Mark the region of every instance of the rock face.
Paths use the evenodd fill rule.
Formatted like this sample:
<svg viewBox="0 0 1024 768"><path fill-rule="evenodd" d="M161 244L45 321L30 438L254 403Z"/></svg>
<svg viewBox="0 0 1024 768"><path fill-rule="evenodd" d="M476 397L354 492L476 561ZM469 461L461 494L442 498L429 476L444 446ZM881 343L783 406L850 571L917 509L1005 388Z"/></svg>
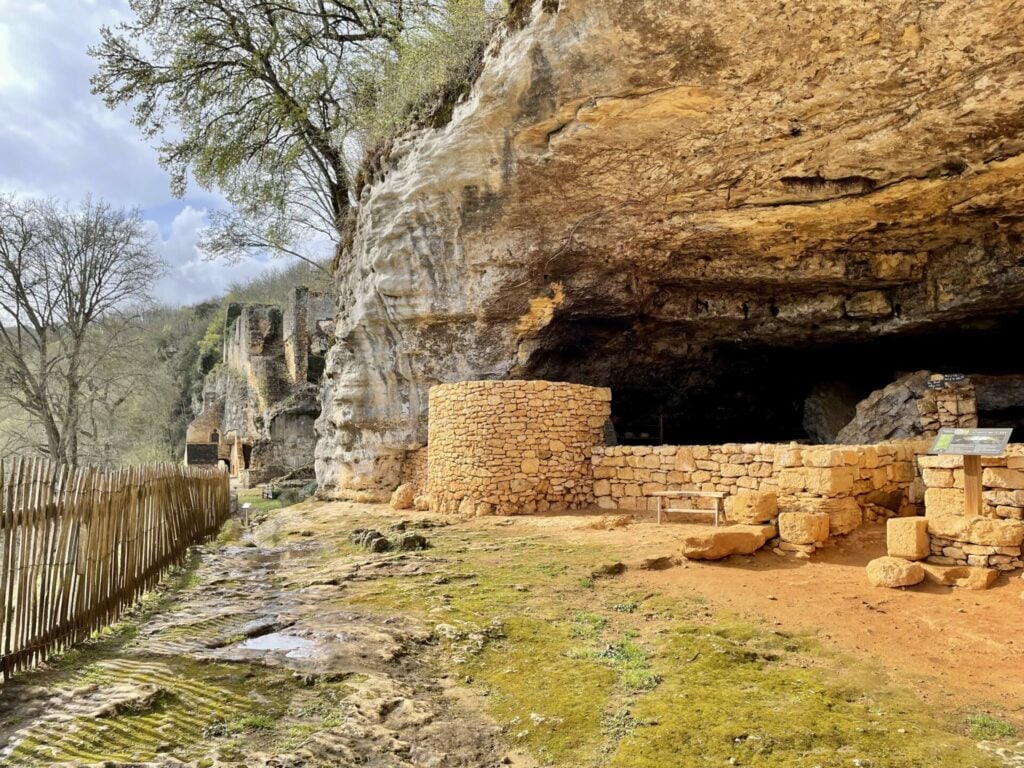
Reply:
<svg viewBox="0 0 1024 768"><path fill-rule="evenodd" d="M935 435L941 427L978 427L976 396L970 379L947 382L942 374L933 374L927 371L919 371L904 376L882 389L872 393L857 405L854 418L839 431L834 441L845 444L860 444L905 439L923 435Z"/></svg>
<svg viewBox="0 0 1024 768"><path fill-rule="evenodd" d="M318 479L340 489L393 488L404 453L426 441L426 393L432 384L475 378L542 378L613 387L615 427L620 435L660 419L669 442L703 443L801 438L802 403L814 386L876 368L861 397L907 369L944 367L916 356L967 354L973 345L937 341L944 330L1003 313L1024 300L1024 214L1023 18L1012 0L944 0L926 5L814 0L797 4L645 0L537 0L522 24L493 44L471 94L446 126L407 137L394 146L382 177L361 191L357 230L339 273L340 313L327 367L317 453Z"/></svg>

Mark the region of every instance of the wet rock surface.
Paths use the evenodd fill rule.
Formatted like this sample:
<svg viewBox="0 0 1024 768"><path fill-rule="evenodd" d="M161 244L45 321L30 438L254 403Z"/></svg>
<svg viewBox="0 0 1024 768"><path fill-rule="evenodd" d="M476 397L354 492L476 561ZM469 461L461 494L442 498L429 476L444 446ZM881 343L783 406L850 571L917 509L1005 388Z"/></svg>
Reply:
<svg viewBox="0 0 1024 768"><path fill-rule="evenodd" d="M346 582L435 573L440 567L425 557L402 553L331 559L329 573L322 572L323 546L307 539L279 546L203 549L194 581L176 606L148 618L123 648L48 686L16 680L0 691L0 764L13 766L130 764L140 766L321 766L358 765L396 768L498 765L504 755L495 744L496 728L450 695L450 682L433 678L428 665L436 628L407 617L362 613L345 606ZM260 736L270 729L295 735L282 741ZM423 537L412 531L403 537Z"/></svg>

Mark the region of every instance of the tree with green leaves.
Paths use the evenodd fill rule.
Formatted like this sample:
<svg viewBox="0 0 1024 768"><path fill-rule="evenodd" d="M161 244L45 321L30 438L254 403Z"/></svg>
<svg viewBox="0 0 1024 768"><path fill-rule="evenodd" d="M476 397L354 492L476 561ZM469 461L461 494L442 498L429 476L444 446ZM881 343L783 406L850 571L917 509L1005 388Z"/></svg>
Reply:
<svg viewBox="0 0 1024 768"><path fill-rule="evenodd" d="M159 144L161 162L172 175L172 190L182 195L190 174L203 187L220 189L234 210L215 214L203 245L209 254L237 258L254 249L269 249L310 261L295 245L305 234L320 233L336 243L343 242L351 222L354 178L360 152L358 117L366 110L356 102L369 90L364 82L368 65L397 58L401 49L449 16L451 8L470 3L483 9L485 0L129 0L135 18L101 31L101 43L90 51L100 64L92 86L111 108L131 104L135 124Z"/></svg>

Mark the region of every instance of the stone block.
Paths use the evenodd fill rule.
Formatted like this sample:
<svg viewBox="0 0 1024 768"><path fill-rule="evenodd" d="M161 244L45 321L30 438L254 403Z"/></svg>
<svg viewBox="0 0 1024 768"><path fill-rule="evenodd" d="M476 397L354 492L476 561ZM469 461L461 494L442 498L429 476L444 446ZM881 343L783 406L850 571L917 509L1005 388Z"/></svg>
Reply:
<svg viewBox="0 0 1024 768"><path fill-rule="evenodd" d="M863 521L863 513L856 499L849 497L834 499L804 496L787 499L783 505L783 511L805 513L823 513L829 515L829 535L845 535L859 527Z"/></svg>
<svg viewBox="0 0 1024 768"><path fill-rule="evenodd" d="M1016 469L1002 468L991 467L983 470L982 478L982 482L985 487L993 488L1017 490L1024 490L1024 471Z"/></svg>
<svg viewBox="0 0 1024 768"><path fill-rule="evenodd" d="M925 502L926 516L931 517L961 516L965 514L965 508L964 491L953 488L929 488L925 492Z"/></svg>
<svg viewBox="0 0 1024 768"><path fill-rule="evenodd" d="M917 457L918 465L922 470L927 468L940 469L962 469L963 465L963 457L954 455L920 455Z"/></svg>
<svg viewBox="0 0 1024 768"><path fill-rule="evenodd" d="M697 530L688 533L681 539L681 553L689 559L706 560L718 560L735 554L746 555L754 553L777 535L774 526L746 525L734 525Z"/></svg>
<svg viewBox="0 0 1024 768"><path fill-rule="evenodd" d="M674 469L681 471L694 471L696 467L693 451L687 448L679 448L675 455L674 464Z"/></svg>
<svg viewBox="0 0 1024 768"><path fill-rule="evenodd" d="M725 503L726 519L731 522L747 524L754 524L767 522L778 516L778 504L776 494L768 492L740 492L726 498Z"/></svg>
<svg viewBox="0 0 1024 768"><path fill-rule="evenodd" d="M893 588L916 585L925 579L925 571L921 564L895 557L882 557L869 562L866 571L869 582L875 586Z"/></svg>
<svg viewBox="0 0 1024 768"><path fill-rule="evenodd" d="M953 470L949 469L922 469L922 478L925 484L929 488L950 488L954 487L954 477Z"/></svg>
<svg viewBox="0 0 1024 768"><path fill-rule="evenodd" d="M1011 507L1024 508L1024 490L1006 489L996 489L994 490L988 490L983 493L983 498L986 503L992 506L1006 506Z"/></svg>
<svg viewBox="0 0 1024 768"><path fill-rule="evenodd" d="M925 562L922 566L926 577L929 581L937 584L975 590L987 589L998 579L999 571L990 569L965 566L943 566Z"/></svg>
<svg viewBox="0 0 1024 768"><path fill-rule="evenodd" d="M779 535L782 540L797 544L813 544L825 541L829 535L830 518L828 514L822 513L783 512L778 516Z"/></svg>
<svg viewBox="0 0 1024 768"><path fill-rule="evenodd" d="M823 496L831 497L849 494L852 490L856 478L854 468L850 467L832 467L824 468L802 467L782 469L779 476L779 487L782 492L797 493L805 492Z"/></svg>
<svg viewBox="0 0 1024 768"><path fill-rule="evenodd" d="M398 486L392 494L390 500L390 506L396 510L404 510L413 508L416 496L414 487L410 484L403 484Z"/></svg>
<svg viewBox="0 0 1024 768"><path fill-rule="evenodd" d="M838 466L843 463L843 456L841 451L825 446L817 446L807 448L803 450L803 466L815 468L826 468Z"/></svg>
<svg viewBox="0 0 1024 768"><path fill-rule="evenodd" d="M914 561L926 558L930 553L930 546L927 519L922 517L910 517L906 518L895 518L889 519L886 525L886 532L887 554L891 557L896 557Z"/></svg>
<svg viewBox="0 0 1024 768"><path fill-rule="evenodd" d="M954 541L997 547L1020 547L1024 541L1024 522L1016 520L1007 520L978 517L961 516L933 516L927 518L929 534Z"/></svg>

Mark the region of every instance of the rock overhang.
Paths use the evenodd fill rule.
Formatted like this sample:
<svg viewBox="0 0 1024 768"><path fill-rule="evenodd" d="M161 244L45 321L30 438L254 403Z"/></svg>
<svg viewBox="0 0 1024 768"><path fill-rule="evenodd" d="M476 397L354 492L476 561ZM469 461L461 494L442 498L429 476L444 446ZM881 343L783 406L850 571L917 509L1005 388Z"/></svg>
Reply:
<svg viewBox="0 0 1024 768"><path fill-rule="evenodd" d="M1021 259L1024 76L1013 63L1024 47L1007 2L947 2L913 10L880 3L791 5L689 3L674 9L652 2L565 0L553 14L549 4L536 3L524 28L495 45L471 96L447 126L405 140L389 174L363 192L351 271L341 278L343 305L321 424L321 474L328 483L340 464L372 464L381 450L415 446L425 439L426 390L431 384L468 378L547 377L612 386L651 377L668 364L676 381L707 385L721 348L814 346L947 329L979 319L987 320L1024 303L1024 269ZM534 302L557 299L557 306L523 329Z"/></svg>

